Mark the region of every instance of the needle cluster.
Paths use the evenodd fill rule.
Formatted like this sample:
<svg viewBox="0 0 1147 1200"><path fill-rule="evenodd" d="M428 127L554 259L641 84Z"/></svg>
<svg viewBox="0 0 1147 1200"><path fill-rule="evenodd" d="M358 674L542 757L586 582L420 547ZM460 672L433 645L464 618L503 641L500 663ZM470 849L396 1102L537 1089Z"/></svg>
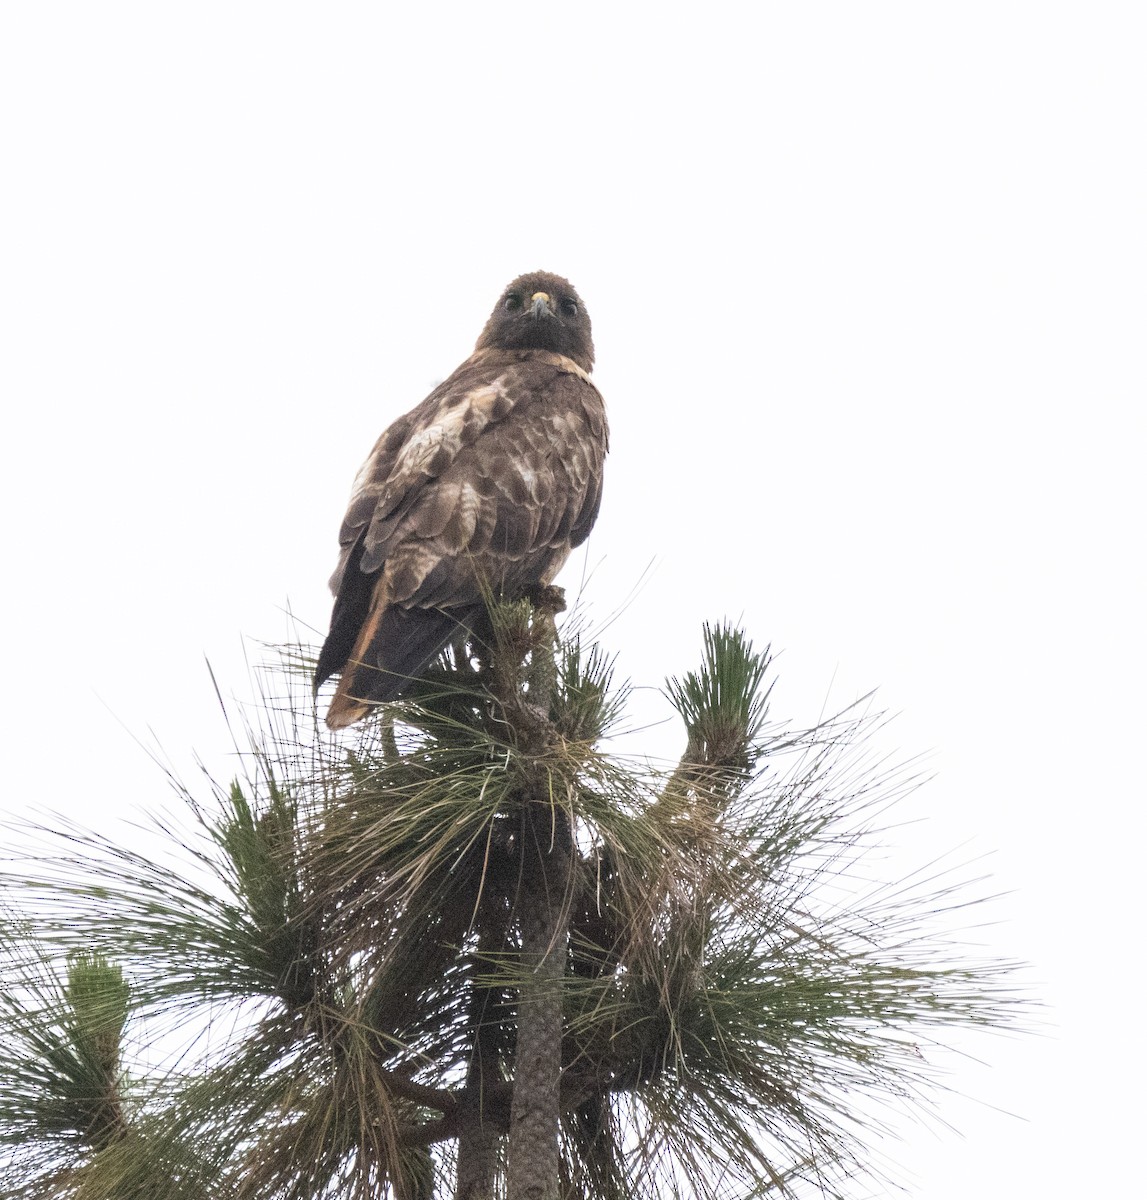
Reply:
<svg viewBox="0 0 1147 1200"><path fill-rule="evenodd" d="M701 666L664 688L685 726L680 762L662 769L614 752L610 735L624 715L627 690L600 649L569 637L552 649L552 628L525 602L494 611L489 644L451 647L411 695L340 739L316 722L301 646L283 654L241 739L243 770L202 797L177 782L184 814L156 822L156 842L143 848L64 824L20 834L33 853L6 864L9 916L0 932L5 978L0 1013L0 1194L13 1200L66 1196L82 1200L293 1200L554 1195L610 1200L844 1193L849 1181L873 1168L868 1139L882 1128L882 1105L928 1104L947 1033L968 1026L1009 1027L1023 1012L1007 963L978 961L947 939L941 919L972 901L958 881L872 881L861 863L886 826L888 807L918 782L912 766L889 766L870 751L880 719L857 709L803 732L769 721L770 658L733 627L706 628ZM526 1090L541 1036L550 1038L548 1098L555 1179L514 1183L515 1139L540 1100ZM547 1153L519 1140L518 1161Z"/></svg>

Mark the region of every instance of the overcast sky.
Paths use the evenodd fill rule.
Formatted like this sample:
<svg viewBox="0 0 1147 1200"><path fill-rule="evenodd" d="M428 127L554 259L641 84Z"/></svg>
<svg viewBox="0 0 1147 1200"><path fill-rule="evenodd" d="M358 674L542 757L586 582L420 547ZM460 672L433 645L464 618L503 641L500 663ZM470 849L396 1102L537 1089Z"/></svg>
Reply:
<svg viewBox="0 0 1147 1200"><path fill-rule="evenodd" d="M1049 1008L1046 1038L969 1044L986 1065L957 1060L940 1114L963 1133L909 1125L905 1145L885 1148L918 1200L1125 1195L1125 1157L1142 1135L1137 949L1142 943L1144 666L1144 343L1147 266L1147 50L1141 5L1104 3L491 4L384 5L37 3L4 4L0 25L0 386L5 418L3 490L6 812L48 805L100 826L166 800L165 783L132 738L155 735L174 757L224 763L228 743L203 662L209 657L226 691L247 692L243 638L282 640L288 605L302 623L325 630L337 530L354 473L378 433L465 358L502 286L537 267L568 275L589 307L614 436L600 521L561 581L583 595L627 675L648 688L697 661L702 619L730 616L782 653L774 714L805 722L878 686L878 704L901 715L879 735L889 753L929 753L937 778L911 801L916 846L984 856L1001 899L985 937L996 952L1025 959ZM633 751L673 754L678 732L668 724L634 739ZM651 690L639 694L643 720L668 715Z"/></svg>

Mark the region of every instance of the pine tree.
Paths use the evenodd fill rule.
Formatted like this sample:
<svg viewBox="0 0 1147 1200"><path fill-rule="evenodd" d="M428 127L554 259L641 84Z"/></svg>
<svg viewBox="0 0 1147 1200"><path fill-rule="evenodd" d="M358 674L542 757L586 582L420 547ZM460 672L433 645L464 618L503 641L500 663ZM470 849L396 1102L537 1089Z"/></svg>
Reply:
<svg viewBox="0 0 1147 1200"><path fill-rule="evenodd" d="M268 677L240 776L201 801L176 780L192 824L157 823L171 853L143 853L70 825L42 831L50 847L9 865L0 1048L0 1183L10 1200L285 1200L647 1198L858 1194L856 1180L872 1171L866 1138L885 1100L927 1103L931 1048L947 1028L1013 1025L1022 1010L1007 963L974 961L939 939L934 915L968 899L941 878L931 886L870 885L856 869L892 803L918 782L910 766L886 768L868 750L877 719L855 709L802 733L769 720L770 658L732 626L705 628L702 664L664 689L685 724L685 752L673 769L658 770L610 749L628 697L601 649L553 632L560 595L495 608L486 639L453 648L407 698L337 740L320 730L305 682L306 652L295 646Z"/></svg>

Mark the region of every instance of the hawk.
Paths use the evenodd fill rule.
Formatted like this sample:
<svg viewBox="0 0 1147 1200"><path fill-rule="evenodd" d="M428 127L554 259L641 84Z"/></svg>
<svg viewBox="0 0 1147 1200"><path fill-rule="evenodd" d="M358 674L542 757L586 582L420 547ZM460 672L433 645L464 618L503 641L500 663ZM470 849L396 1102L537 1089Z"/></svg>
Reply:
<svg viewBox="0 0 1147 1200"><path fill-rule="evenodd" d="M609 434L602 397L590 377L594 357L589 316L571 283L553 274L538 272L517 277L501 295L470 356L415 409L395 421L380 437L356 479L340 535L340 557L330 585L335 597L330 630L319 656L314 687L342 672L325 721L334 730L350 725L380 703L396 699L460 630L471 629L484 613L486 596L517 598L551 582L571 552L587 538L598 513Z"/></svg>

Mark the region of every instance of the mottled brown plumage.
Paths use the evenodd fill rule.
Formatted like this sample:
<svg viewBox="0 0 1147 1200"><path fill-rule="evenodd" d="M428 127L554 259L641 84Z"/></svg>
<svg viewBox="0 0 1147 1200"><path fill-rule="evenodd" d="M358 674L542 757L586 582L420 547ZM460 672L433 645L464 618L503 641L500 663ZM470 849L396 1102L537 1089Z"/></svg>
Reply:
<svg viewBox="0 0 1147 1200"><path fill-rule="evenodd" d="M343 673L326 718L332 728L345 727L364 716L372 705L397 698L460 629L470 629L483 613L485 595L517 597L552 581L572 549L586 539L598 513L608 433L602 398L590 378L593 350L589 318L571 284L558 276L539 271L519 277L503 292L470 357L420 405L393 423L382 435L358 475L340 534L341 554L331 585L336 598L330 628L316 671L316 688L337 672Z"/></svg>

